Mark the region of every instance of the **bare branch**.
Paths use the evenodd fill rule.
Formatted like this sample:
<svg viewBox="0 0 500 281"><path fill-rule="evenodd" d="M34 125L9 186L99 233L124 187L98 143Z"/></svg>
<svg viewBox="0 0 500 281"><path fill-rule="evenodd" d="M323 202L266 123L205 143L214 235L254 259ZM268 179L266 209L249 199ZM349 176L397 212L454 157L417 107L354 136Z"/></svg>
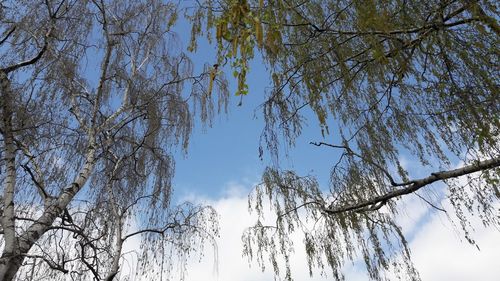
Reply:
<svg viewBox="0 0 500 281"><path fill-rule="evenodd" d="M29 254L27 255L23 255L24 257L29 258L38 259L36 258L41 259L48 264L50 268L61 272L65 274L66 274L69 272L68 270L64 268L64 264L62 265L58 264L54 261L45 256L39 255L35 255Z"/></svg>

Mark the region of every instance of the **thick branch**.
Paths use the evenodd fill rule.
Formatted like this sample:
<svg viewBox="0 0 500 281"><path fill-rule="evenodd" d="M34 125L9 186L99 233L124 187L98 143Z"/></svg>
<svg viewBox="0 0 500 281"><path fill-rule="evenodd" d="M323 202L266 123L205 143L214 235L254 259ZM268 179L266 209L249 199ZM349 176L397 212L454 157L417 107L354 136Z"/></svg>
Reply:
<svg viewBox="0 0 500 281"><path fill-rule="evenodd" d="M94 126L97 116L101 99L103 95L104 90L104 86L108 78L107 76L113 50L114 42L112 42L109 35L107 17L104 3L101 1L102 7L94 1L94 3L101 12L102 16L102 26L103 30L106 40L106 49L103 60L101 64L100 74L94 106L92 117L91 126Z"/></svg>
<svg viewBox="0 0 500 281"><path fill-rule="evenodd" d="M85 163L73 182L66 187L53 202L50 206L47 207L43 213L23 234L20 238L20 249L27 252L43 233L45 233L52 225L56 218L60 216L74 197L86 183L92 172L95 164L95 139L94 132L90 132L89 139L89 144Z"/></svg>
<svg viewBox="0 0 500 281"><path fill-rule="evenodd" d="M351 211L370 211L378 209L391 199L415 192L421 188L435 182L467 175L476 172L490 169L500 167L500 156L488 160L480 161L473 164L461 167L461 168L433 173L429 176L425 178L414 180L404 188L389 192L383 195L377 196L371 199L350 205L338 207L332 206L323 210L329 214L336 214Z"/></svg>

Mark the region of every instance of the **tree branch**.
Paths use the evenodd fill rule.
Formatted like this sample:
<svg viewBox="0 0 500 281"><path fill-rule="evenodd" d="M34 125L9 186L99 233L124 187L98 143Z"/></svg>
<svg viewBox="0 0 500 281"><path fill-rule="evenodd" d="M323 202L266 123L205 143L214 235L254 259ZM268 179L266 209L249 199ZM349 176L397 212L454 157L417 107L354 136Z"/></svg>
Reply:
<svg viewBox="0 0 500 281"><path fill-rule="evenodd" d="M45 36L44 37L44 43L41 49L36 56L32 58L22 62L6 67L0 70L1 71L7 74L25 66L31 65L36 63L43 55L47 50L48 48L48 39L50 36L52 32L53 27L51 27L47 32Z"/></svg>
<svg viewBox="0 0 500 281"><path fill-rule="evenodd" d="M57 264L56 262L52 260L47 257L40 255L22 255L27 258L31 258L35 259L37 258L41 259L47 263L50 268L56 270L60 271L65 274L66 274L69 272L68 270L64 268L64 264L62 265Z"/></svg>
<svg viewBox="0 0 500 281"><path fill-rule="evenodd" d="M336 207L332 206L324 209L323 211L329 214L336 214L351 211L359 212L376 210L383 206L387 202L392 199L398 197L408 194L413 193L423 187L435 182L467 175L476 172L500 167L500 156L498 156L487 160L481 161L456 169L434 173L425 178L414 180L404 188L389 192L385 194L364 201L349 205Z"/></svg>
<svg viewBox="0 0 500 281"><path fill-rule="evenodd" d="M367 159L359 154L355 152L349 147L345 145L335 145L327 143L322 142L316 143L318 142L310 142L310 144L317 146L323 146L321 145L328 146L334 148L339 148L344 149L347 153L348 154L353 155L370 164L374 166L380 170L388 179L391 185L395 187L400 186L404 186L413 183L413 181L401 183L396 182L388 171L383 167L379 164Z"/></svg>
<svg viewBox="0 0 500 281"><path fill-rule="evenodd" d="M6 39L7 41L8 39L13 33L16 29L16 26L14 26L4 37L1 41L0 39L0 44L1 46L4 42L5 44Z"/></svg>
<svg viewBox="0 0 500 281"><path fill-rule="evenodd" d="M143 229L129 234L123 237L122 240L123 241L127 240L129 238L133 237L133 236L145 233L150 233L165 234L165 233L167 230L175 228L177 226L184 226L181 224L168 223L164 228L160 229Z"/></svg>

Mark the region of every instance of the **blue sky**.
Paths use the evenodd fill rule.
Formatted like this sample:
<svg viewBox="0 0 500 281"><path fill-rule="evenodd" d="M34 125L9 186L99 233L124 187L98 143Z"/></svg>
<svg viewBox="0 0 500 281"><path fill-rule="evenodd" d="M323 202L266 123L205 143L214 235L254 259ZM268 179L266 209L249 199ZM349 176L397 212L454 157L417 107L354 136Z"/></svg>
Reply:
<svg viewBox="0 0 500 281"><path fill-rule="evenodd" d="M220 186L229 181L239 180L243 178L253 181L259 178L265 166L271 163L269 157L265 157L261 162L258 154L259 138L264 126L263 116L258 106L263 100L265 88L269 83L264 67L260 64L254 63L249 74L249 94L243 98L243 104L238 107L239 97L231 96L228 115L219 115L214 121L213 127L203 130L199 123L195 128L190 143L186 157L179 156L176 162L176 172L174 186L186 186L195 191L207 196L215 196L220 195ZM304 134L297 141L296 147L290 149L288 157L282 153L280 166L284 168L292 168L304 173L311 173L320 177L323 183L327 184L329 172L335 152L328 149L315 147L309 144L310 141L323 141L318 125L316 126L313 119L308 127L304 129ZM264 156L269 156L266 151Z"/></svg>
<svg viewBox="0 0 500 281"><path fill-rule="evenodd" d="M271 164L268 154L265 150L264 161L260 161L258 153L260 135L264 126L264 122L262 112L259 106L265 99L265 94L270 85L269 72L257 53L251 64L248 76L249 94L243 97L242 105L238 106L241 97L234 96L236 84L229 68L225 68L225 74L230 83L231 95L228 114L221 114L216 117L211 128L203 129L199 123L195 125L186 157L179 153L176 159L176 174L174 180L174 188L181 194L186 191L199 193L205 196L216 197L221 195L220 187L229 181L243 180L252 181L258 180L265 166ZM303 174L311 174L317 176L323 185L327 185L331 166L338 152L325 148L320 148L310 145L310 141L328 141L323 138L319 127L312 113L305 110L308 120L303 129L303 135L297 139L296 146L286 151L288 156L281 152L280 167L287 169L293 169ZM202 71L204 64L211 64L216 61L215 52L215 47L208 45L205 40L201 39L197 52L189 54L195 66L195 71ZM188 24L181 22L178 34L182 42L186 45L187 40L186 36L189 32Z"/></svg>

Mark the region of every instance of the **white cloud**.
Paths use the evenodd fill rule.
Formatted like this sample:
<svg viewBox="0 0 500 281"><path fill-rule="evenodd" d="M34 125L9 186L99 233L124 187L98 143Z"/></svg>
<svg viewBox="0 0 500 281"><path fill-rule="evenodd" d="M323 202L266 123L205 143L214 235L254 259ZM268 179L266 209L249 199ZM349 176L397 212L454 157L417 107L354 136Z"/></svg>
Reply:
<svg viewBox="0 0 500 281"><path fill-rule="evenodd" d="M410 246L414 263L424 281L439 281L443 280L466 281L472 280L489 281L496 281L500 275L500 268L497 263L500 259L500 232L493 228L484 228L478 218L470 217L471 226L477 231L471 235L480 247L480 251L475 247L466 242L461 232L443 215L439 212L430 213L427 204L417 197L410 195L399 202L406 207L398 216L398 221L410 240ZM266 281L275 280L270 264L264 273L255 262L249 264L247 258L242 256L242 246L241 235L245 229L255 223L255 214L249 214L248 209L247 195L253 185L230 182L225 187L221 197L216 200L198 197L194 194L190 194L185 199L198 203L202 202L213 206L220 215L220 239L218 239L217 254L218 258L217 267L214 267L214 250L208 246L204 248L203 259L196 255L188 261L185 281ZM314 281L331 280L327 277L322 277L316 272L314 277L309 277L308 269L302 239L299 235L294 235L295 251L291 259L292 275L296 281ZM345 270L346 280L353 281L368 280L363 269L358 266L346 265ZM133 257L126 268L122 267L124 276L134 272ZM126 251L133 251L133 245L138 245L138 241L129 241L126 246ZM179 280L178 273L173 272L169 280ZM441 205L448 210L453 208L444 200ZM129 253L128 258L135 256Z"/></svg>
<svg viewBox="0 0 500 281"><path fill-rule="evenodd" d="M467 242L459 226L455 225L439 212L435 212L419 229L410 243L413 255L413 259L417 268L419 269L422 279L426 281L450 280L459 281L477 280L486 281L494 281L499 280L500 272L500 268L497 263L500 261L500 232L494 227L485 228L478 216L468 216L471 228L475 230L471 235L479 248ZM446 199L441 202L445 209L449 211L451 218L455 217L450 203Z"/></svg>
<svg viewBox="0 0 500 281"><path fill-rule="evenodd" d="M252 219L248 212L246 196L237 195L235 189L231 189L228 194L232 194L234 196L227 197L211 203L213 207L217 210L220 216L220 238L218 242L218 274L212 270L214 261L212 257L211 249L207 248L207 253L205 258L198 262L198 260L191 261L187 269L186 281L207 280L216 280L220 281L239 280L243 281L260 280L272 280L272 275L269 273L262 273L256 266L249 268L247 260L242 255L242 248L241 235L244 229L252 223Z"/></svg>
<svg viewBox="0 0 500 281"><path fill-rule="evenodd" d="M241 236L245 229L255 223L256 217L248 212L248 203L247 198L250 188L253 184L245 185L235 182L230 182L225 186L225 190L221 198L217 200L213 200L202 198L195 198L192 194L188 197L189 199L211 205L216 209L220 217L220 237L217 248L218 256L218 270L214 273L214 266L213 249L205 248L206 252L203 259L192 258L187 267L187 276L185 276L185 281L255 281L274 280L274 275L269 265L263 273L261 269L255 262L249 263L247 257L242 256L242 243ZM308 272L306 259L300 238L297 236L295 254L291 261L294 266L292 270L295 280L328 280L319 276L315 278L310 278ZM268 218L273 216L269 213Z"/></svg>
<svg viewBox="0 0 500 281"><path fill-rule="evenodd" d="M486 229L482 227L480 222L472 218L471 222L477 231L473 236L480 247L481 251L464 241L461 236L446 218L436 213L428 216L425 205L420 200L412 198L407 201L407 211L401 215L399 220L406 233L415 233L410 243L414 262L421 275L422 279L426 281L449 280L460 281L471 280L492 281L497 280L500 275L500 268L498 264L500 257L500 233L494 229ZM247 194L250 188L236 183L231 183L226 186L227 191L223 197L217 200L205 201L215 207L219 214L221 230L218 245L218 275L214 273L213 267L214 263L213 254L210 248L202 260L196 259L188 263L186 281L255 281L274 280L272 268L268 268L263 273L256 263L252 263L250 268L247 258L242 256L242 246L241 235L245 228L253 224L256 218L248 213ZM309 277L305 255L302 246L300 237L295 237L295 253L291 259L292 271L295 280L330 280L320 276ZM367 280L363 270L353 266L347 266L345 270L346 274L346 280Z"/></svg>
<svg viewBox="0 0 500 281"><path fill-rule="evenodd" d="M484 281L494 281L499 279L500 273L499 260L500 262L500 233L494 229L485 229L477 219L471 218L472 225L476 227L476 232L472 235L481 250L479 251L475 246L471 245L461 237L461 233L457 233L449 221L435 214L430 219L421 229L410 244L413 254L413 259L417 268L419 269L422 279L426 281L452 280L457 281L479 280Z"/></svg>
<svg viewBox="0 0 500 281"><path fill-rule="evenodd" d="M400 227L402 228L405 235L412 235L417 229L420 225L421 222L429 211L428 206L424 205L427 204L416 196L411 195L403 198L397 205L401 207L396 219Z"/></svg>

